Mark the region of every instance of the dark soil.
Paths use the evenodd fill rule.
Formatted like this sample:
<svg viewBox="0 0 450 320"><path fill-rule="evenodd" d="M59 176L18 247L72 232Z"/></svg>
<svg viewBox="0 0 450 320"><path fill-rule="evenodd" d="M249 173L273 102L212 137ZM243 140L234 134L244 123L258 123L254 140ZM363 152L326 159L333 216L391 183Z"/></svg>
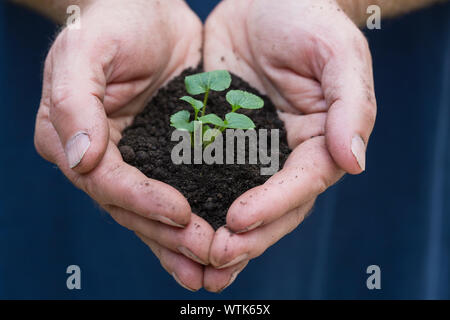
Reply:
<svg viewBox="0 0 450 320"><path fill-rule="evenodd" d="M179 142L171 142L171 135L174 129L170 124L170 116L179 110L193 110L188 104L178 99L186 94L184 79L187 75L198 73L202 70L188 69L162 89L157 94L141 113L137 115L132 125L124 130L122 139L119 144L119 148L125 161L136 167L150 178L164 182L178 189L189 201L192 211L206 220L216 229L225 224L227 211L234 200L248 190L264 183L270 177L260 175L260 166L267 167L259 164L229 165L209 165L205 164L199 165L189 164L174 165L171 160L171 149ZM257 94L265 100L264 109L239 111L251 117L256 125L256 129L269 129L268 145L270 151L270 129L280 129L280 167L281 169L290 151L288 147L283 123L278 117L274 106L268 98L262 95L241 78L233 75L230 89L239 89ZM230 112L230 108L225 99L225 92L211 92L207 107L207 113L214 113L223 118L226 113Z"/></svg>

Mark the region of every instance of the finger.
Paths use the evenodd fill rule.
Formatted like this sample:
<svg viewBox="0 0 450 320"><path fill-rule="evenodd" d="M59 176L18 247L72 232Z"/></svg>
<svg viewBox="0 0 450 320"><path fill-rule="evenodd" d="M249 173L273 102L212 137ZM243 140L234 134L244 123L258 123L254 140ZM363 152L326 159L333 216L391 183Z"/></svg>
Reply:
<svg viewBox="0 0 450 320"><path fill-rule="evenodd" d="M213 267L209 266L205 267L204 273L203 284L204 287L207 291L219 293L228 287L235 281L237 277L248 264L248 259L235 265L227 268L221 269L217 269Z"/></svg>
<svg viewBox="0 0 450 320"><path fill-rule="evenodd" d="M159 259L163 267L168 273L172 275L175 280L179 285L188 290L194 292L199 290L203 284L203 267L182 255L173 252L161 246L154 241L147 238L141 234L137 233L136 234L143 242L147 244L152 251Z"/></svg>
<svg viewBox="0 0 450 320"><path fill-rule="evenodd" d="M282 112L278 112L279 117L284 123L286 130L287 134L287 138L289 147L293 150L300 144L305 141L313 137L319 136L325 134L325 126L327 114L325 113L317 113L306 115L296 115L289 113Z"/></svg>
<svg viewBox="0 0 450 320"><path fill-rule="evenodd" d="M59 153L64 152L58 136L49 118L49 109L51 102L51 66L50 59L48 56L45 62L43 81L43 87L41 100L36 119L35 127L34 144L37 152L46 160L55 164Z"/></svg>
<svg viewBox="0 0 450 320"><path fill-rule="evenodd" d="M181 193L167 184L148 178L136 168L130 166L124 162L118 149L111 141L108 145L107 150L99 165L92 171L87 174L82 175L75 172L68 167L64 152L56 133L48 118L48 109L40 108L36 122L35 139L36 147L45 158L56 164L72 183L87 193L102 206L113 205L133 212L146 218L153 219L172 226L183 227L189 223L191 212L190 205Z"/></svg>
<svg viewBox="0 0 450 320"><path fill-rule="evenodd" d="M217 230L211 246L210 257L211 264L218 269L228 268L244 261L258 257L268 248L274 244L287 234L291 232L300 224L311 209L315 200L310 200L302 206L293 210L271 223L258 228L246 233L238 234L231 232L228 228L224 227Z"/></svg>
<svg viewBox="0 0 450 320"><path fill-rule="evenodd" d="M318 137L308 140L301 144L291 153L282 170L275 174L264 184L248 191L233 202L227 214L227 227L238 233L250 230L273 221L290 211L315 198L340 179L343 175L343 171L335 164L326 147L324 137Z"/></svg>
<svg viewBox="0 0 450 320"><path fill-rule="evenodd" d="M86 173L93 169L100 161L107 147L109 131L107 119L103 105L103 101L106 84L103 66L100 61L102 54L87 46L80 36L81 31L65 29L57 39L48 57L51 70L51 80L47 82L50 87L50 119L63 146L69 167L79 173Z"/></svg>
<svg viewBox="0 0 450 320"><path fill-rule="evenodd" d="M94 170L87 174L83 175L71 175L68 169L64 168L63 170L73 182L87 193L102 205L111 205L122 208L135 213L145 218L156 220L169 225L179 227L184 227L189 223L191 215L191 209L185 197L176 189L162 182L148 178L136 168L124 163L117 147L110 141L105 155L98 166Z"/></svg>
<svg viewBox="0 0 450 320"><path fill-rule="evenodd" d="M341 48L339 52L329 60L324 69L322 79L322 84L325 98L329 106L326 128L327 145L333 158L339 166L349 173L358 174L365 170L366 162L366 150L370 135L373 129L376 117L376 97L375 99L371 56L367 43L362 34L353 40L353 45Z"/></svg>
<svg viewBox="0 0 450 320"><path fill-rule="evenodd" d="M191 217L190 223L183 229L176 228L146 219L134 213L115 206L105 206L105 210L109 212L114 219L121 225L146 237L156 242L160 245L173 251L184 255L188 258L200 264L205 265L209 264L209 250L214 234L214 230L206 221L194 214Z"/></svg>

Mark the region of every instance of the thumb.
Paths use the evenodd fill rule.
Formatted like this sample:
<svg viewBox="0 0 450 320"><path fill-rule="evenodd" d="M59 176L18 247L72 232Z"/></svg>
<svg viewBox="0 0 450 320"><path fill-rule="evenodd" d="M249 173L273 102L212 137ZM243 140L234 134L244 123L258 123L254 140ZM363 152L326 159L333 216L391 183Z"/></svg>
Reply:
<svg viewBox="0 0 450 320"><path fill-rule="evenodd" d="M366 169L366 151L369 138L374 126L376 115L376 102L374 90L371 55L366 41L363 37L360 44L351 46L353 51L349 53L346 46L341 53L330 59L325 67L322 79L323 92L329 108L325 129L326 142L330 153L335 161L342 169L351 174L358 174Z"/></svg>
<svg viewBox="0 0 450 320"><path fill-rule="evenodd" d="M54 51L49 54L51 72L49 76L50 96L50 120L58 135L65 153L69 167L79 173L86 173L95 168L102 158L106 150L109 137L109 128L106 114L102 103L104 96L106 82L102 66L96 64L94 59L89 55L89 51L74 47L71 48L68 42L56 46Z"/></svg>

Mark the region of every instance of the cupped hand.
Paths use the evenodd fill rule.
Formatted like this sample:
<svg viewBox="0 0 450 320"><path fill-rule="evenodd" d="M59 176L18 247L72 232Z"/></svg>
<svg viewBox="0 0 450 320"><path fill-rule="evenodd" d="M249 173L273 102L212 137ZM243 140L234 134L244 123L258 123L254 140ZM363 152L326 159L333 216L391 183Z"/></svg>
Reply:
<svg viewBox="0 0 450 320"><path fill-rule="evenodd" d="M203 264L209 264L209 249L214 231L204 220L193 214L187 201L179 192L164 183L149 179L136 169L123 161L117 146L122 131L157 90L172 77L187 67L197 65L201 59L202 31L201 22L182 0L97 0L81 10L81 30L65 28L57 37L50 50L45 63L42 98L36 121L35 144L38 151L45 159L56 164L72 183L83 190L108 211L118 223L134 231L153 251L160 260L164 268L183 286L196 291L203 285Z"/></svg>
<svg viewBox="0 0 450 320"><path fill-rule="evenodd" d="M273 176L263 185L250 190L236 200L227 213L227 226L219 229L214 237L210 253L211 267L205 268L204 287L211 291L220 291L231 283L249 260L260 255L268 248L299 225L311 209L317 196L339 180L345 172L357 174L365 170L365 153L376 115L376 105L373 81L371 55L365 37L334 1L326 0L228 0L222 2L208 18L205 29L204 65L206 70L227 69L240 76L271 98L279 110L280 117L285 123L289 145L293 150L282 170Z"/></svg>

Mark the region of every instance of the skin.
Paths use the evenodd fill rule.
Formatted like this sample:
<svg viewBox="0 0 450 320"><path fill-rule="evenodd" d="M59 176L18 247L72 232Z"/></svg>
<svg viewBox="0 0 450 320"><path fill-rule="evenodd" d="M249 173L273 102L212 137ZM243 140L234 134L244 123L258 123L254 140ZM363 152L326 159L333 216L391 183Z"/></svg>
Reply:
<svg viewBox="0 0 450 320"><path fill-rule="evenodd" d="M351 151L352 138L356 133L367 144L375 121L376 107L370 53L367 42L355 24L363 25L367 17L365 9L369 3L380 5L384 16L392 16L438 1L434 0L398 0L394 6L393 1L319 0L287 0L275 3L270 0L226 0L219 5L207 20L203 39L201 22L181 0L40 0L15 0L41 12L59 23L63 23L67 17L66 8L74 3L81 7L82 28L78 30L63 29L52 45L45 63L42 98L36 122L35 143L37 151L47 160L56 164L73 183L92 197L120 224L133 231L154 252L163 266L183 288L195 291L203 287L212 292L218 292L229 286L249 262L298 226L310 211L317 196L341 178L345 173L358 174L364 169ZM227 217L227 227L214 232L206 222L192 212L186 199L172 187L146 177L136 169L124 163L116 146L121 137L121 132L157 90L185 68L199 63L202 39L204 43L204 65L207 70L227 69L242 77L271 98L277 106L288 130L288 141L293 151L283 169L263 185L244 193L230 208ZM91 143L80 163L71 169L63 147L79 131L87 132Z"/></svg>
<svg viewBox="0 0 450 320"><path fill-rule="evenodd" d="M123 130L157 90L173 77L187 67L197 65L201 59L202 26L199 20L183 1L176 0L154 1L133 0L124 2L120 0L94 1L82 7L81 30L64 29L57 37L50 50L45 63L42 99L36 121L35 144L38 151L45 159L56 164L75 186L83 190L95 200L121 225L136 232L160 259L163 266L186 287L195 290L202 287L203 265L209 263L209 248L214 232L208 223L193 213L186 199L176 190L168 185L148 178L135 168L130 166L123 161L117 146ZM91 141L90 146L80 163L74 169L70 168L64 150L67 141L79 131L87 132ZM174 223L182 227L173 227Z"/></svg>

